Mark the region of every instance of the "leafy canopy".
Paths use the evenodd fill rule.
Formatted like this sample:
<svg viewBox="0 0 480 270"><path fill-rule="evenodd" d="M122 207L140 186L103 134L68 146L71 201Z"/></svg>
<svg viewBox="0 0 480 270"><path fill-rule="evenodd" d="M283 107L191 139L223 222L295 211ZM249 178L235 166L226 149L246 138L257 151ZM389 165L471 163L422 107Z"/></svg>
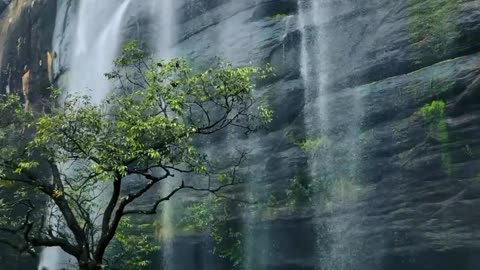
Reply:
<svg viewBox="0 0 480 270"><path fill-rule="evenodd" d="M61 96L58 90L53 91L51 100L45 101L48 113L25 110L16 95L4 95L0 103L0 183L3 192L12 182L21 199L14 203L2 202L4 213L24 213L8 226L0 229L0 237L5 233L5 243L21 251L36 254L39 247L58 246L77 259L81 269L98 269L107 263L103 257L112 240L119 244L130 242L124 234L116 235L117 229L126 227L123 221L131 215L155 215L160 203L169 199L180 190L185 189L216 194L239 182L233 177L212 180L215 168L210 167L207 156L197 146L202 139L227 128L236 128L249 133L268 123L272 115L270 110L257 104L254 97L255 82L265 78L271 72L271 68L237 67L224 63L219 63L203 71L196 71L181 59L157 62L138 47L134 41L127 44L116 61L114 70L106 75L113 85L112 93L102 102L94 101L88 96L79 96L71 93ZM141 207L135 202L160 183L171 179L175 172L191 176L165 194L156 196ZM207 181L201 182L197 181L202 174ZM136 260L136 267L146 263ZM40 200L33 200L32 194L39 196ZM45 211L45 202L49 203L49 210ZM5 214L5 218L13 219L11 214Z"/></svg>

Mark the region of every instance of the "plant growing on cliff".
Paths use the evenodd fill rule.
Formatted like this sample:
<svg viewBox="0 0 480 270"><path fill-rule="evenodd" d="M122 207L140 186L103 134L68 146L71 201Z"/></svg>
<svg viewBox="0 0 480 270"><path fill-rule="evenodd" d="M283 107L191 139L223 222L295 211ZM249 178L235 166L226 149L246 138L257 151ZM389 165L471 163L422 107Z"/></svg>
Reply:
<svg viewBox="0 0 480 270"><path fill-rule="evenodd" d="M296 177L289 180L289 186L286 192L287 198L287 205L293 209L307 205L311 202L313 194L313 183L306 183L306 179Z"/></svg>
<svg viewBox="0 0 480 270"><path fill-rule="evenodd" d="M449 176L451 173L451 159L449 150L447 145L449 140L448 128L446 120L445 110L446 106L445 102L441 100L435 100L430 103L423 106L420 110L422 116L428 126L428 132L427 136L437 141L441 146L441 157L442 167Z"/></svg>
<svg viewBox="0 0 480 270"><path fill-rule="evenodd" d="M452 45L456 32L456 16L458 13L460 1L456 0L407 0L408 8L407 10L409 14L408 21L408 28L412 42L414 42L417 48L423 48L432 57L437 57L440 55L445 54Z"/></svg>
<svg viewBox="0 0 480 270"><path fill-rule="evenodd" d="M280 12L278 13L277 13L274 15L269 18L271 18L275 20L281 19L287 16L285 13Z"/></svg>
<svg viewBox="0 0 480 270"><path fill-rule="evenodd" d="M241 182L237 177L217 181L208 156L196 147L199 140L230 128L251 132L269 122L269 110L256 105L253 95L254 82L266 77L270 70L253 67L234 67L229 64L220 64L201 72L196 72L182 59L156 62L133 43L129 43L115 62L114 71L106 75L117 87L105 101L97 104L85 96L66 95L61 106L56 105L57 95L53 95L49 105L49 113L26 111L16 95L2 96L0 104L0 181L2 191L10 190L12 195L1 202L0 220L9 220L0 225L0 242L22 252L36 256L42 247L59 247L76 259L81 270L97 270L109 267L105 257L113 240L120 244L128 242L118 231L129 217L139 215L156 215L158 206L183 190L209 193L217 196ZM174 175L184 179L165 193L156 192L160 184L174 180ZM245 160L243 153L238 159Z"/></svg>
<svg viewBox="0 0 480 270"><path fill-rule="evenodd" d="M204 199L193 203L186 209L186 213L180 221L178 225L185 230L190 231L206 231L210 237L214 244L212 252L222 258L227 259L237 268L242 264L243 252L243 248L242 235L240 231L239 224L234 220L236 205L232 205L233 201L223 198L210 195Z"/></svg>

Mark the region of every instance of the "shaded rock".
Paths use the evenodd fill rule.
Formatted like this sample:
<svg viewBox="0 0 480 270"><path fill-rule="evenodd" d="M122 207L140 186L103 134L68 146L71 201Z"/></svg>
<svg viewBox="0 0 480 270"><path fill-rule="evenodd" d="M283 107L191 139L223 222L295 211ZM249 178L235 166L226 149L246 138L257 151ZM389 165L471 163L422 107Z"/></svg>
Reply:
<svg viewBox="0 0 480 270"><path fill-rule="evenodd" d="M0 91L21 92L22 86L22 77L27 69L30 71L30 88L35 90L29 92L27 99L38 104L40 100L48 94L47 89L50 85L48 74L48 57L47 52L51 51L52 43L53 30L55 22L56 4L56 0L43 0L39 1L23 0L18 0L12 2L4 12L0 15L0 65L2 69L0 76Z"/></svg>

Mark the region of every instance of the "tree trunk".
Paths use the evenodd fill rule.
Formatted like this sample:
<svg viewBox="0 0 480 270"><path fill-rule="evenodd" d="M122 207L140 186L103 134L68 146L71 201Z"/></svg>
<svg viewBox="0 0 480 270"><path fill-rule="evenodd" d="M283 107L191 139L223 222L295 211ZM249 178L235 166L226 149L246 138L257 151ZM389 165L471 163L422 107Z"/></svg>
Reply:
<svg viewBox="0 0 480 270"><path fill-rule="evenodd" d="M102 270L102 268L101 263L94 262L90 261L91 262L80 264L79 265L79 270Z"/></svg>
<svg viewBox="0 0 480 270"><path fill-rule="evenodd" d="M102 267L100 266L90 265L84 265L86 266L81 266L80 265L79 270L102 270Z"/></svg>

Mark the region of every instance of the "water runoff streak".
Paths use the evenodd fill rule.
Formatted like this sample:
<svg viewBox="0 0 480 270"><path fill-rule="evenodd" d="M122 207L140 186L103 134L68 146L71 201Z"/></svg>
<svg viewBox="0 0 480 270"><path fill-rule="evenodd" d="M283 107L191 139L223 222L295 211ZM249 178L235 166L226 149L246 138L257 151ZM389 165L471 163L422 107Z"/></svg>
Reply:
<svg viewBox="0 0 480 270"><path fill-rule="evenodd" d="M355 261L361 248L362 243L358 237L358 225L361 221L361 214L356 206L365 189L358 178L359 172L358 163L360 151L359 132L359 125L363 111L358 94L349 92L349 89L335 90L330 89L334 74L335 62L329 57L332 50L335 50L335 44L330 44L331 36L335 34L335 26L332 22L337 2L333 0L298 0L299 10L298 23L302 33L301 62L301 72L306 90L305 95L305 124L307 139L321 142L321 146L309 153L309 170L310 180L315 190L312 206L318 221L315 222L316 239L315 244L317 262L313 262L317 269L326 269L347 270L359 268Z"/></svg>
<svg viewBox="0 0 480 270"><path fill-rule="evenodd" d="M157 59L169 60L175 56L174 43L176 28L174 0L165 0L159 1L151 0L151 16L153 24L153 33L150 41ZM175 258L175 250L173 241L174 229L174 215L176 206L175 201L168 201L162 204L160 219L160 235L162 243L162 260L163 269L172 270L176 268L172 258ZM178 186L179 179L174 177L166 181L162 182L160 189L160 196L165 196L171 192L171 190Z"/></svg>

